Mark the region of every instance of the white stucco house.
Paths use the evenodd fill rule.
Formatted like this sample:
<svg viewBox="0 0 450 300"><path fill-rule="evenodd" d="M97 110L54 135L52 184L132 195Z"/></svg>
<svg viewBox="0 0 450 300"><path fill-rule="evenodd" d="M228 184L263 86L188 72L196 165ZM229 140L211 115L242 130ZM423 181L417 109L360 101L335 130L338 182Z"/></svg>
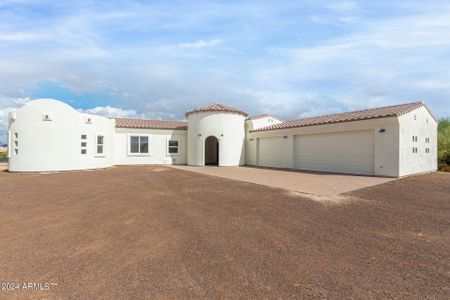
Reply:
<svg viewBox="0 0 450 300"><path fill-rule="evenodd" d="M423 102L417 102L344 113L287 121L268 114L249 118L246 112L221 104L212 104L186 112L187 121L171 121L111 118L81 113L62 102L49 99L38 99L28 103L22 108L9 114L9 172L38 172L95 169L123 165L168 164L235 166L248 165L266 167L383 176L398 177L419 173L435 171L437 167L437 120Z"/></svg>

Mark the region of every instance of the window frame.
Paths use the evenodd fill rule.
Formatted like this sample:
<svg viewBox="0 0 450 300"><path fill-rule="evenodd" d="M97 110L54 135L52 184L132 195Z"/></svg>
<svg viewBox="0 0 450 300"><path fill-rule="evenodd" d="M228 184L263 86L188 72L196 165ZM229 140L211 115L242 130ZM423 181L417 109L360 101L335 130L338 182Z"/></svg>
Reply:
<svg viewBox="0 0 450 300"><path fill-rule="evenodd" d="M148 134L143 134L137 133L135 134L131 133L127 135L127 155L129 156L146 157L150 156L150 140L151 142L150 135ZM139 137L139 153L137 153L131 152L131 138L133 137ZM147 137L148 143L148 152L146 153L141 153L140 151L141 146L140 139L142 137Z"/></svg>
<svg viewBox="0 0 450 300"><path fill-rule="evenodd" d="M95 147L94 149L95 157L104 157L106 156L105 151L105 135L100 133L99 133L95 135ZM101 144L98 143L98 138L101 137L103 138L103 143ZM102 151L100 154L98 151L98 147L100 146L102 147Z"/></svg>
<svg viewBox="0 0 450 300"><path fill-rule="evenodd" d="M179 156L180 154L180 139L176 138L168 138L166 142L166 151L167 155L172 156ZM170 153L169 149L172 147L172 148L176 147L177 148L177 152L175 153ZM171 146L169 145L170 141L175 141L177 142L177 146Z"/></svg>
<svg viewBox="0 0 450 300"><path fill-rule="evenodd" d="M80 152L82 156L88 155L87 154L88 137L87 134L84 133L80 135L80 147L81 151Z"/></svg>

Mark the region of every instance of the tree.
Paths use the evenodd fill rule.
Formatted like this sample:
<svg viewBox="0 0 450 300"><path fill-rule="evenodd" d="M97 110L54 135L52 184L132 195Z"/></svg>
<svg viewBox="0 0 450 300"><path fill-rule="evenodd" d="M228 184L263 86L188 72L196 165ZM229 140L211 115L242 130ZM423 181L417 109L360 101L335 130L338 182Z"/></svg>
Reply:
<svg viewBox="0 0 450 300"><path fill-rule="evenodd" d="M439 164L443 164L450 165L450 118L444 118L439 121L438 128L438 158Z"/></svg>

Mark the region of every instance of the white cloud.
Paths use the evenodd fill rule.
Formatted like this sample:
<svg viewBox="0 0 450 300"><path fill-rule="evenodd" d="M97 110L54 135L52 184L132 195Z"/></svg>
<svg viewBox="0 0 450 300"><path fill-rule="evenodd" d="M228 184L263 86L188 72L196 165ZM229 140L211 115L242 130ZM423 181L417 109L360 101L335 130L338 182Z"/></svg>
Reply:
<svg viewBox="0 0 450 300"><path fill-rule="evenodd" d="M42 80L53 80L61 83L77 93L106 91L123 109L105 106L94 108L94 113L128 116L141 115L151 118L182 118L184 110L209 102L219 101L247 109L249 113L272 112L289 118L420 99L428 100L433 110L443 115L450 114L450 106L445 102L450 96L448 64L450 49L450 8L438 1L431 5L421 1L401 1L370 4L358 1L292 2L285 2L281 5L273 2L228 2L202 1L194 3L181 2L174 9L172 4L123 1L119 8L112 2L77 1L73 2L47 2L46 6L55 13L48 17L28 17L20 12L27 10L0 10L0 40L7 41L0 44L0 89L4 95L20 97ZM26 2L46 2L43 0L9 0L18 6Z"/></svg>
<svg viewBox="0 0 450 300"><path fill-rule="evenodd" d="M210 40L199 40L194 42L186 43L181 43L174 45L164 46L163 49L167 49L194 50L198 50L200 49L207 48L219 45L223 41L220 39L214 39Z"/></svg>
<svg viewBox="0 0 450 300"><path fill-rule="evenodd" d="M137 118L141 117L137 112L136 110L132 109L125 109L114 107L108 106L105 106L101 107L97 107L89 109L79 109L80 112L97 115L108 117L119 118Z"/></svg>
<svg viewBox="0 0 450 300"><path fill-rule="evenodd" d="M356 32L310 47L269 49L270 53L277 55L284 64L279 63L260 69L257 74L260 81L265 82L272 80L272 85L295 87L301 87L306 90L322 90L322 96L333 98L347 108L352 109L424 99L437 112L444 115L450 114L450 108L443 99L450 97L450 75L448 71L450 44L450 6L441 10L382 20L368 22ZM323 92L325 86L329 89L329 93Z"/></svg>
<svg viewBox="0 0 450 300"><path fill-rule="evenodd" d="M332 103L316 92L294 92L280 91L276 92L262 89L258 90L245 89L234 91L243 99L252 99L251 113L254 114L269 113L285 119L294 119L325 114L341 112L341 109Z"/></svg>
<svg viewBox="0 0 450 300"><path fill-rule="evenodd" d="M417 81L416 86L422 89L429 90L437 90L441 89L450 90L450 82L448 81L443 81L431 79L427 80Z"/></svg>
<svg viewBox="0 0 450 300"><path fill-rule="evenodd" d="M333 2L328 5L328 8L335 11L340 12L346 12L355 10L357 7L357 3L352 1L339 1L337 2Z"/></svg>
<svg viewBox="0 0 450 300"><path fill-rule="evenodd" d="M27 33L23 33L17 32L19 33L3 33L5 34L0 33L0 41L21 41L33 39L35 36L32 34Z"/></svg>

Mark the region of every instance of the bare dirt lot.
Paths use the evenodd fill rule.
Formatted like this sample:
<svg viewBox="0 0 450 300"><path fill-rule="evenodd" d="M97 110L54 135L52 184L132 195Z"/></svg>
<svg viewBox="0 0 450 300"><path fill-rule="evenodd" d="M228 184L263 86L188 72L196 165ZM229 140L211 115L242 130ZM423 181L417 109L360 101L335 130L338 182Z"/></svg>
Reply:
<svg viewBox="0 0 450 300"><path fill-rule="evenodd" d="M106 170L52 174L18 174L0 173L0 276L3 283L49 283L49 291L14 290L8 291L0 290L0 297L19 298L133 298L342 298L450 298L450 174L438 173L405 178L341 195L341 201L318 201L285 190L163 167L118 167Z"/></svg>

